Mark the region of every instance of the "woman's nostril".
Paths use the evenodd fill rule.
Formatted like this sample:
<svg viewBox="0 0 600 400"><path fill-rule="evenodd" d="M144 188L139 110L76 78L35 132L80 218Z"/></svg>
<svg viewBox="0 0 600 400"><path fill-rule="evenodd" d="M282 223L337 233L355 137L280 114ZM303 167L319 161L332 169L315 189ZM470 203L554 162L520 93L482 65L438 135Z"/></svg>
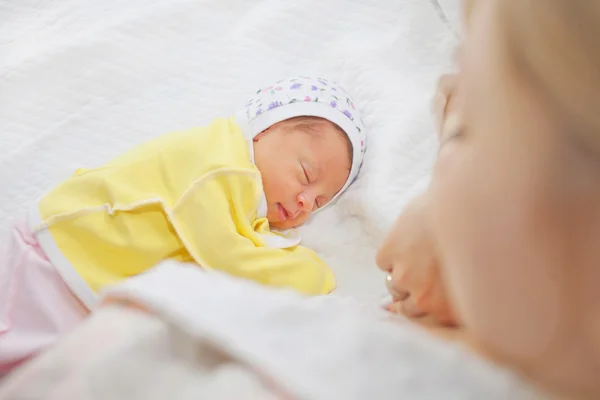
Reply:
<svg viewBox="0 0 600 400"><path fill-rule="evenodd" d="M381 270L389 273L393 270L393 266L389 261L385 254L379 251L376 257L376 263Z"/></svg>

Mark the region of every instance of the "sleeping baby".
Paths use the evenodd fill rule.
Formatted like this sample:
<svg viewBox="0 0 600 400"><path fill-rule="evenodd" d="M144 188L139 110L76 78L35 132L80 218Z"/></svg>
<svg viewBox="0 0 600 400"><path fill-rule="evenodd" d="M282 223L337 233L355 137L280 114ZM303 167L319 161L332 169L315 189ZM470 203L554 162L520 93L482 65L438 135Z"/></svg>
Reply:
<svg viewBox="0 0 600 400"><path fill-rule="evenodd" d="M365 148L365 130L354 103L341 87L329 80L300 77L282 81L258 91L241 112L228 119L215 119L207 126L168 134L141 145L99 168L78 170L74 175L48 192L39 200L26 221L18 222L13 228L8 250L0 261L0 369L8 370L53 342L59 334L70 330L86 317L96 304L98 292L105 286L144 272L163 260L186 261L272 286L293 288L307 294L327 294L335 288L333 273L313 251L299 245L300 237L292 228L302 224L315 212L337 198L355 180L360 168Z"/></svg>

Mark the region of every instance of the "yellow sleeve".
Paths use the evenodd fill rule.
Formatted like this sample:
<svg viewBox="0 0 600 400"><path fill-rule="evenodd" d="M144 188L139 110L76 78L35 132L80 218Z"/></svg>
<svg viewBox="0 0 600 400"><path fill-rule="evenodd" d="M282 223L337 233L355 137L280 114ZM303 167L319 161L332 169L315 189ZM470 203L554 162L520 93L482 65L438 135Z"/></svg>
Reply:
<svg viewBox="0 0 600 400"><path fill-rule="evenodd" d="M267 248L258 233L253 230L251 224L257 202L260 176L254 171L241 169L237 171L214 171L211 175L198 182L184 195L172 210L172 222L182 241L196 262L204 267L215 269L272 286L293 288L303 293L313 295L330 293L335 287L334 277L327 265L310 249L300 246L284 249Z"/></svg>

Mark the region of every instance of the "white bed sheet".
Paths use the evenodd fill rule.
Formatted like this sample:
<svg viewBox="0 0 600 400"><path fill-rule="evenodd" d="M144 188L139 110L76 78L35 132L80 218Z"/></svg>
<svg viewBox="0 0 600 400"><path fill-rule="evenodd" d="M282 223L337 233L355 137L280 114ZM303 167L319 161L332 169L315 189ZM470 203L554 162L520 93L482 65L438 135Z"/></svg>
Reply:
<svg viewBox="0 0 600 400"><path fill-rule="evenodd" d="M363 110L369 130L368 147L364 168L358 181L336 206L323 212L303 230L305 243L320 252L336 272L340 293L366 301L378 301L385 292L381 275L374 266L374 250L401 207L426 181L435 150L433 127L429 112L429 102L437 76L448 68L457 30L450 27L442 12L455 24L459 0L261 0L251 1L241 0L0 0L0 234L45 190L81 166L95 166L138 143L159 134L206 123L214 117L231 115L257 87L273 80L299 74L328 76L346 87Z"/></svg>

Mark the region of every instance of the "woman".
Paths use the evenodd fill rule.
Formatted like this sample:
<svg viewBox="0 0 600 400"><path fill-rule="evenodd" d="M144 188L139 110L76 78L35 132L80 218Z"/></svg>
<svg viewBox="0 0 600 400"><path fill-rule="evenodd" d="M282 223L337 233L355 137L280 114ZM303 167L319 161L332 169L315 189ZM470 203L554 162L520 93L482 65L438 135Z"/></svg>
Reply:
<svg viewBox="0 0 600 400"><path fill-rule="evenodd" d="M597 243L600 233L600 77L600 2L586 1L539 1L474 1L468 21L467 37L460 55L461 73L454 83L447 77L442 88L455 84L448 110L461 116L462 128L442 130L438 160L429 192L411 206L411 211L400 220L379 254L379 264L391 274L391 281L397 302L394 307L413 315L432 314L444 322L460 322L467 334L493 357L516 368L550 390L577 398L600 398L600 290L600 248ZM409 250L399 248L415 230L405 224L405 220L422 228L424 240Z"/></svg>
<svg viewBox="0 0 600 400"><path fill-rule="evenodd" d="M595 283L600 282L600 178L600 101L600 52L595 39L600 37L600 3L586 0L547 0L542 1L489 0L468 4L467 37L460 54L461 72L451 84L440 136L440 151L431 188L404 212L379 253L378 262L390 275L390 289L396 300L390 308L417 317L426 314L461 328L434 328L434 332L455 338L532 381L543 394L566 399L600 399L600 310ZM356 304L334 298L306 299L178 265L162 265L105 293L106 307L66 340L9 379L0 390L0 399L43 398L52 393L57 398L180 398L193 395L208 398L306 398L316 399L413 398L524 398L528 391L518 381L463 352L452 350L405 323L358 310Z"/></svg>

